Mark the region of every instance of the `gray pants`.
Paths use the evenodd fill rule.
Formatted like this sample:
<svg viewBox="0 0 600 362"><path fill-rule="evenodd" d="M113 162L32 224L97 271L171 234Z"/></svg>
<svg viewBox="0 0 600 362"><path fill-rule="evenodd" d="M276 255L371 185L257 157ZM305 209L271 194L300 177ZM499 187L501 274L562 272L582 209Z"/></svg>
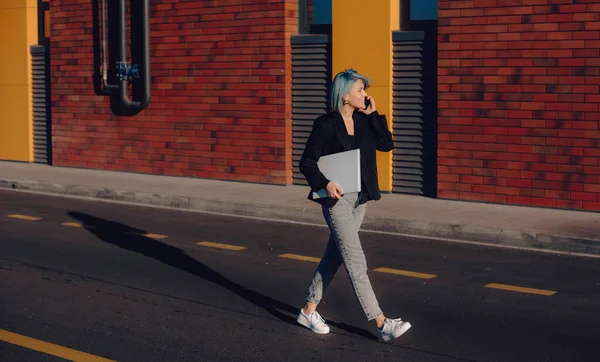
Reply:
<svg viewBox="0 0 600 362"><path fill-rule="evenodd" d="M366 259L359 239L358 234L366 209L366 205L357 205L358 193L345 194L332 208L323 207L323 213L330 230L330 237L327 243L324 254L310 284L307 296L307 301L318 304L341 264L344 263L356 296L368 320L372 320L382 314L367 274L368 269Z"/></svg>

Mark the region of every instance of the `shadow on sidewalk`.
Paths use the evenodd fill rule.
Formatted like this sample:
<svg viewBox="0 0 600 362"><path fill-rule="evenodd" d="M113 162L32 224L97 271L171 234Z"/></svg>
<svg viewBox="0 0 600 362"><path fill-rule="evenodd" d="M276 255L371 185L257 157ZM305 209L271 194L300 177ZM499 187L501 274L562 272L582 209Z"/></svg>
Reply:
<svg viewBox="0 0 600 362"><path fill-rule="evenodd" d="M295 317L300 309L258 293L232 281L188 255L183 250L142 235L147 232L123 224L99 218L81 212L68 212L67 215L81 223L85 229L103 241L121 248L138 253L206 280L225 288L255 305L261 308L282 321L292 325L297 325ZM378 340L375 335L366 330L342 323L328 321L330 325L350 333L372 340ZM284 314L282 311L293 315Z"/></svg>

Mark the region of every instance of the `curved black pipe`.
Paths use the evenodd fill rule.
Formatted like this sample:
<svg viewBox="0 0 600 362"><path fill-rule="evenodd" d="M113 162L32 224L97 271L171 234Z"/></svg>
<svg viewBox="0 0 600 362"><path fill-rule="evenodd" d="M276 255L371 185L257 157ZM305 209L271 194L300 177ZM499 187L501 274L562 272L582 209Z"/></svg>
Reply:
<svg viewBox="0 0 600 362"><path fill-rule="evenodd" d="M142 69L139 70L143 75L143 99L139 102L135 102L130 99L128 93L128 86L129 82L128 77L123 77L120 81L120 99L124 107L128 108L141 109L145 108L150 104L151 98L151 80L150 57L150 9L149 0L144 0L142 4L142 15L143 19L142 28ZM127 64L126 15L126 0L119 0L119 13L120 43L120 55L121 63Z"/></svg>
<svg viewBox="0 0 600 362"><path fill-rule="evenodd" d="M102 72L101 77L104 90L111 90L120 88L118 84L109 84L107 78L108 80L108 74L107 51L107 26L106 11L107 13L106 4L106 0L102 0L100 7L101 26L102 32Z"/></svg>

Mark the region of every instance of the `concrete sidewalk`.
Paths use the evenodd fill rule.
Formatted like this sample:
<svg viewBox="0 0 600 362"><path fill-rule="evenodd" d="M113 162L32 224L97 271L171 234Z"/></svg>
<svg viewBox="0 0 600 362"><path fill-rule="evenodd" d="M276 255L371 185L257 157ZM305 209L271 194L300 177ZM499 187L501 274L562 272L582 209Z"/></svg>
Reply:
<svg viewBox="0 0 600 362"><path fill-rule="evenodd" d="M35 164L8 162L0 162L0 188L114 200L132 203L161 206L206 212L309 223L324 225L319 205L306 199L308 188L300 186L278 186L210 180L67 168ZM362 230L449 239L456 241L600 256L600 213L535 208L442 200L395 194L384 194L380 201L369 203Z"/></svg>

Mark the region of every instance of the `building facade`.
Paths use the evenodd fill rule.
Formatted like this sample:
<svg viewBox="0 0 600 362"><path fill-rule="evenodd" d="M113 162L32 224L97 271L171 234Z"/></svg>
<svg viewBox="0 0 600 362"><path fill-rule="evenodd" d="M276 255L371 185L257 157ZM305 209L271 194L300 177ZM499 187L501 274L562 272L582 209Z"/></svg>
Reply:
<svg viewBox="0 0 600 362"><path fill-rule="evenodd" d="M509 1L461 1L439 0L439 96L438 191L440 197L524 205L593 210L600 209L599 161L600 151L599 109L600 59L600 1L561 1L531 0Z"/></svg>
<svg viewBox="0 0 600 362"><path fill-rule="evenodd" d="M328 86L334 73L352 67L373 79L370 94L376 98L379 111L386 114L397 146L392 153L378 154L379 184L383 191L452 199L587 210L600 210L599 161L600 0L476 0L376 0L366 6L359 0L110 0L7 0L0 4L0 35L7 50L0 55L1 68L14 70L0 74L0 159L27 162L44 162L59 166L277 184L305 184L296 166L314 118L327 110Z"/></svg>

